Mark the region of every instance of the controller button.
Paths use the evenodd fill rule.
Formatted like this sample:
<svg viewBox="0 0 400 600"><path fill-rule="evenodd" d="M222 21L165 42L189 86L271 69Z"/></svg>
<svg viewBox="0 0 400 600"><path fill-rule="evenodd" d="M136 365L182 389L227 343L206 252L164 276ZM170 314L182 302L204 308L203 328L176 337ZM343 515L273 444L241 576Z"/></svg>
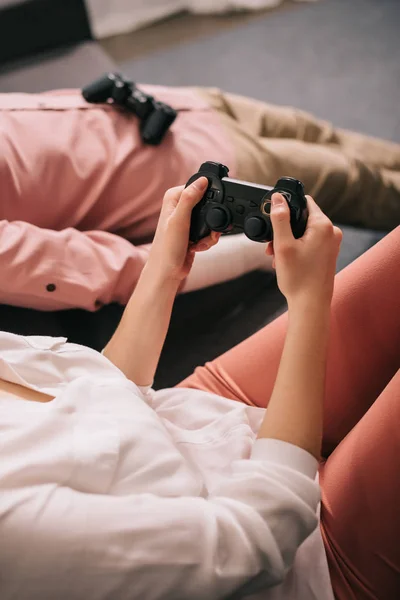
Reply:
<svg viewBox="0 0 400 600"><path fill-rule="evenodd" d="M266 215L269 216L271 211L271 200L269 199L262 204L261 208L261 212Z"/></svg>
<svg viewBox="0 0 400 600"><path fill-rule="evenodd" d="M249 217L245 222L245 232L248 237L253 238L260 238L264 237L267 232L267 226L266 222L262 219L258 217Z"/></svg>
<svg viewBox="0 0 400 600"><path fill-rule="evenodd" d="M230 224L230 220L228 212L224 207L213 207L206 213L206 222L209 227L214 230L218 230L225 229Z"/></svg>
<svg viewBox="0 0 400 600"><path fill-rule="evenodd" d="M290 205L291 199L291 193L284 191L280 191L280 192L285 198Z"/></svg>
<svg viewBox="0 0 400 600"><path fill-rule="evenodd" d="M242 205L238 205L236 208L236 213L240 214L244 214L245 210L245 207Z"/></svg>
<svg viewBox="0 0 400 600"><path fill-rule="evenodd" d="M234 200L234 198L230 196L229 196L225 199L229 202L233 202Z"/></svg>
<svg viewBox="0 0 400 600"><path fill-rule="evenodd" d="M215 195L215 192L213 190L209 190L211 191L208 191L207 195L207 199L213 199Z"/></svg>
<svg viewBox="0 0 400 600"><path fill-rule="evenodd" d="M258 206L258 204L252 201L250 201L249 204L250 207L253 208L257 208Z"/></svg>

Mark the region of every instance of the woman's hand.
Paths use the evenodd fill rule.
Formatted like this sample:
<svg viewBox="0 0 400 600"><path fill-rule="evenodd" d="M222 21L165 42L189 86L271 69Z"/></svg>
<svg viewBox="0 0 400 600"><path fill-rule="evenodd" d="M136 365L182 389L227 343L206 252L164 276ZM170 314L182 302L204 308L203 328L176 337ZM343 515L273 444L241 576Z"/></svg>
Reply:
<svg viewBox="0 0 400 600"><path fill-rule="evenodd" d="M193 262L195 252L209 249L217 242L220 234L214 233L193 245L189 244L189 233L192 209L203 196L208 184L207 178L201 177L186 189L182 187L170 189L166 192L155 236L147 263L142 271L141 275L115 334L105 348L104 355L120 369L127 377L140 386L150 385L153 380L170 321L173 303L180 283L189 273Z"/></svg>
<svg viewBox="0 0 400 600"><path fill-rule="evenodd" d="M285 296L289 305L304 300L307 304L311 300L321 303L330 303L332 298L336 263L342 237L342 231L333 225L329 218L324 214L311 197L307 196L309 215L306 231L300 239L294 239L290 224L290 211L287 203L281 194L275 193L272 197L271 218L274 234L274 241L267 246L267 254L274 256L273 266L276 268L278 285L281 291Z"/></svg>
<svg viewBox="0 0 400 600"><path fill-rule="evenodd" d="M288 318L285 342L274 387L263 422L258 433L258 438L272 438L284 441L307 451L319 461L323 426L323 408L325 389L325 378L329 339L330 310L337 257L342 237L341 233L322 212L311 197L307 197L309 216L306 231L300 239L294 239L290 224L290 214L288 205L282 194L276 193L272 196L271 218L274 234L274 242L269 244L267 253L274 256L279 288L286 297L288 304Z"/></svg>
<svg viewBox="0 0 400 600"><path fill-rule="evenodd" d="M194 260L195 253L207 250L216 244L221 234L217 232L212 233L195 244L189 243L189 234L192 209L202 198L208 186L208 179L202 176L185 189L181 186L169 189L165 194L157 228L146 267L161 273L162 277L180 282L186 278L190 271Z"/></svg>

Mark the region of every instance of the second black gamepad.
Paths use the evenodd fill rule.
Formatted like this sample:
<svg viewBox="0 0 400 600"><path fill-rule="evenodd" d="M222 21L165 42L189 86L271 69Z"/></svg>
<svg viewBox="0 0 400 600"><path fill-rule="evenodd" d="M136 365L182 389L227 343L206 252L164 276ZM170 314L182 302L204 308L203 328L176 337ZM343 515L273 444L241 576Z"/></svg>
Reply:
<svg viewBox="0 0 400 600"><path fill-rule="evenodd" d="M229 169L220 163L210 162L204 162L198 172L188 180L186 187L198 178L205 176L210 183L202 199L195 207L192 212L190 232L190 241L196 242L205 237L212 231L227 232L235 228L243 231L249 239L259 242L265 242L273 240L273 232L269 214L272 194L279 191L286 199L290 208L292 232L295 238L301 237L305 231L308 217L307 202L305 197L303 184L298 180L288 177L280 178L274 187L260 185L234 179L227 177Z"/></svg>

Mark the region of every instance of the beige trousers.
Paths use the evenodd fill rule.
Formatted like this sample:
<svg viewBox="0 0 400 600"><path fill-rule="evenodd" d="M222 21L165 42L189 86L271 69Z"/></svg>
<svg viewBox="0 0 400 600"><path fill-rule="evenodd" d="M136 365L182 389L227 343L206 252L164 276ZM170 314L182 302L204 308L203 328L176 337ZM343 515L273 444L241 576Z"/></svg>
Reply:
<svg viewBox="0 0 400 600"><path fill-rule="evenodd" d="M202 89L198 91L218 112L236 147L237 157L237 174L238 178L272 186L280 176L289 176L302 180L307 193L313 196L327 215L336 222L385 230L389 230L400 224L400 145L346 130L334 128L330 123L320 120L305 112L289 107L277 106L232 94L224 93L218 89Z"/></svg>

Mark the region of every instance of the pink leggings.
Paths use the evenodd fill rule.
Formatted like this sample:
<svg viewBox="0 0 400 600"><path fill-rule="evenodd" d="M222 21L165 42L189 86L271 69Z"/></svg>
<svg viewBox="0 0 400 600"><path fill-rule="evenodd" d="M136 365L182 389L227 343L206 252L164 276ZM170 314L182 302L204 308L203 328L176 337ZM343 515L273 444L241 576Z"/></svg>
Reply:
<svg viewBox="0 0 400 600"><path fill-rule="evenodd" d="M333 301L330 355L328 364L323 445L320 478L322 493L321 528L336 600L399 600L400 593L400 226L337 276ZM248 404L266 407L273 388L285 337L287 317L283 316L215 360L198 369L180 385L209 391Z"/></svg>

